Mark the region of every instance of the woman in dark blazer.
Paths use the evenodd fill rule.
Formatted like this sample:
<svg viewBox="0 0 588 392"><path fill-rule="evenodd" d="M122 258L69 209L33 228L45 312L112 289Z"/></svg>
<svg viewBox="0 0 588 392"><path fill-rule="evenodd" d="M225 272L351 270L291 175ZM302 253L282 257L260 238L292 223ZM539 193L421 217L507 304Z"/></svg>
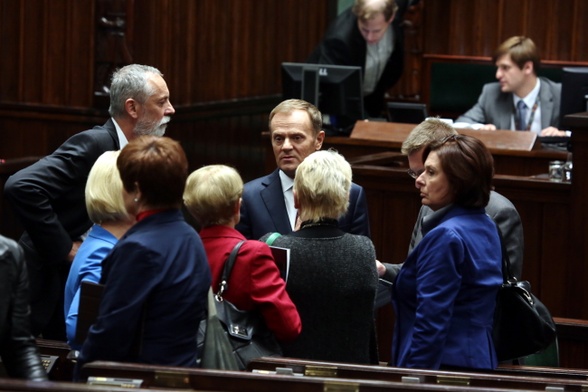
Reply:
<svg viewBox="0 0 588 392"><path fill-rule="evenodd" d="M235 228L240 216L241 198L243 191L243 182L236 169L223 165L209 165L201 168L192 173L188 178L184 195L184 203L201 227L200 234L207 254L212 276L212 292L218 292L224 264L235 245L246 238ZM223 296L241 310L257 310L262 314L267 326L279 341L289 341L295 339L301 331L300 316L285 289L285 285L268 245L256 240L248 240L241 246L228 283L228 292Z"/></svg>
<svg viewBox="0 0 588 392"><path fill-rule="evenodd" d="M286 289L299 311L303 329L298 339L282 346L285 356L316 360L369 364L378 362L376 345L373 310L378 279L376 270L374 246L368 237L346 233L339 228L337 219L347 211L352 174L350 166L341 155L331 150L313 152L298 166L294 182L294 201L301 223L298 231L276 238L272 245L290 249L290 266Z"/></svg>
<svg viewBox="0 0 588 392"><path fill-rule="evenodd" d="M498 365L492 339L492 326L497 292L502 282L501 247L496 225L484 210L489 198L494 168L492 156L482 142L475 138L461 135L452 135L426 148L423 156L425 169L416 180L423 204L435 211L422 222L423 239L408 256L395 281L392 298L396 314L391 365L402 367L435 369L444 368L470 368L493 369Z"/></svg>
<svg viewBox="0 0 588 392"><path fill-rule="evenodd" d="M183 192L187 175L188 165L185 154L179 143L167 137L144 136L133 140L121 150L117 164L123 184L123 195L127 211L136 218L136 224L122 237L102 263L101 283L105 284L104 291L97 320L91 327L78 359L78 370L85 363L96 360L107 360L177 366L196 366L196 333L200 322L205 316L207 294L210 283L210 272L202 243L197 233L184 219L181 209Z"/></svg>

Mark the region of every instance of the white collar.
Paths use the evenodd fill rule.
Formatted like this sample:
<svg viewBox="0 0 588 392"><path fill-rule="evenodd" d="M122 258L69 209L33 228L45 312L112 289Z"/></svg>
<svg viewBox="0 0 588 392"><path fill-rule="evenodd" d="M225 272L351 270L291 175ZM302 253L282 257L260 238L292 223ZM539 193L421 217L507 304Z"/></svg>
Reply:
<svg viewBox="0 0 588 392"><path fill-rule="evenodd" d="M288 176L281 170L279 170L279 175L282 187L282 189L284 193L288 191L289 189L293 187L293 184L294 180Z"/></svg>
<svg viewBox="0 0 588 392"><path fill-rule="evenodd" d="M125 135L120 127L114 118L112 118L112 120L114 124L116 129L120 147L121 151L128 143L128 141Z"/></svg>
<svg viewBox="0 0 588 392"><path fill-rule="evenodd" d="M513 94L514 100L514 104L516 108L516 106L520 100L523 100L528 108L532 108L536 101L540 90L540 85L541 83L539 78L537 78L537 82L535 86L527 96L523 98L521 98Z"/></svg>

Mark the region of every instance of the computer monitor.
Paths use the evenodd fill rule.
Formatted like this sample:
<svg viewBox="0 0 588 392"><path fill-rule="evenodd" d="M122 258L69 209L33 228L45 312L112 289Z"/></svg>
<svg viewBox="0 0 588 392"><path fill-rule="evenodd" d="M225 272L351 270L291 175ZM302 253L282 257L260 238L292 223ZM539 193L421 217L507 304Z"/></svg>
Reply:
<svg viewBox="0 0 588 392"><path fill-rule="evenodd" d="M387 116L389 122L404 123L418 124L425 120L428 117L426 104L421 103L403 102L387 102Z"/></svg>
<svg viewBox="0 0 588 392"><path fill-rule="evenodd" d="M566 115L588 111L587 105L588 103L588 67L563 67L561 99L560 108L560 128L565 128L566 126L564 119Z"/></svg>
<svg viewBox="0 0 588 392"><path fill-rule="evenodd" d="M282 90L284 99L296 98L305 100L317 106L323 115L324 126L327 132L349 134L357 120L364 119L362 75L361 67L349 66L300 63L282 62Z"/></svg>

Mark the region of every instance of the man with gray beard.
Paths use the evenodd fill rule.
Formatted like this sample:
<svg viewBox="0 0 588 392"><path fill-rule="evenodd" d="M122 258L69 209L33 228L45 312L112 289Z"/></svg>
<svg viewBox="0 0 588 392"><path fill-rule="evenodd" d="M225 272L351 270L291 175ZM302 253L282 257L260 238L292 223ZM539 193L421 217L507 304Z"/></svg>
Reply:
<svg viewBox="0 0 588 392"><path fill-rule="evenodd" d="M84 194L86 180L91 167L100 155L106 151L122 149L129 141L140 135L163 135L171 116L175 111L169 99L169 90L161 72L154 67L136 64L130 64L114 72L111 83L109 113L111 117L104 125L76 134L64 142L57 150L30 166L21 170L9 178L3 190L25 228L25 232L19 241L24 250L30 280L31 302L31 328L34 335L49 339L66 340L63 306L64 287L71 263L84 236L92 224L86 211Z"/></svg>

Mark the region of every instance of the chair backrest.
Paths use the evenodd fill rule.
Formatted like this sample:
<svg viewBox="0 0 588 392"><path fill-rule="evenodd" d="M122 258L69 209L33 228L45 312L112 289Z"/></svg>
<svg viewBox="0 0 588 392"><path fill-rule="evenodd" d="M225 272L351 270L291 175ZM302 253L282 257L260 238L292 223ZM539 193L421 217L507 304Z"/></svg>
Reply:
<svg viewBox="0 0 588 392"><path fill-rule="evenodd" d="M531 366L538 366L559 367L559 349L558 342L557 337L553 343L544 350L540 352L518 359L520 365Z"/></svg>

